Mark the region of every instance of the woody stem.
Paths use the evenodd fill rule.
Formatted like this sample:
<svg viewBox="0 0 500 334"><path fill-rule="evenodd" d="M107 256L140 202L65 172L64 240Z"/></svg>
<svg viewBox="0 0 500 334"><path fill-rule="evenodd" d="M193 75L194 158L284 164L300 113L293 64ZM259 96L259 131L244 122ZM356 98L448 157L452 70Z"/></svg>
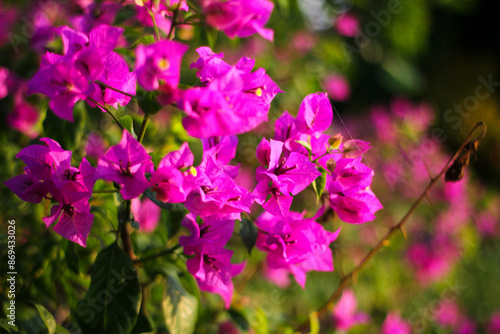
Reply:
<svg viewBox="0 0 500 334"><path fill-rule="evenodd" d="M427 196L429 192L440 179L446 171L451 163L455 160L472 138L478 128L482 128L483 136L487 129L482 121L476 124L460 147L448 161L437 176L433 178L422 194L420 196L413 204L408 211L398 223L389 229L387 233L361 261L358 265L342 278L337 288L324 305L317 311L318 317L322 315L333 306L334 302L340 297L344 289L357 273L361 271L369 261L387 242L397 231L402 231L403 226L419 205ZM310 320L307 320L296 329L296 332L305 333L309 328L310 324Z"/></svg>

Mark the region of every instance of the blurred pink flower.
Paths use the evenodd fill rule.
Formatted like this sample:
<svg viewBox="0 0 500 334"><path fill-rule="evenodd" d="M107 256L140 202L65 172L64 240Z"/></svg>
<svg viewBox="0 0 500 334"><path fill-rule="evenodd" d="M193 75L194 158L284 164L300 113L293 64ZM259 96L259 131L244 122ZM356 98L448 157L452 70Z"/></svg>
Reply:
<svg viewBox="0 0 500 334"><path fill-rule="evenodd" d="M265 278L266 278L272 282L278 287L282 289L283 289L287 288L290 284L289 270L282 268L270 268L267 264L267 262L264 262L264 271L263 273Z"/></svg>
<svg viewBox="0 0 500 334"><path fill-rule="evenodd" d="M483 211L476 215L475 220L477 228L482 237L493 237L498 235L498 218L494 215L487 211Z"/></svg>
<svg viewBox="0 0 500 334"><path fill-rule="evenodd" d="M409 247L406 255L410 263L415 268L418 282L423 285L427 285L444 277L450 270L453 265L457 260L459 256L459 250L455 243L447 236L443 234L439 235L425 237Z"/></svg>
<svg viewBox="0 0 500 334"><path fill-rule="evenodd" d="M344 76L337 74L331 74L326 77L324 81L324 87L330 98L335 101L343 101L349 98L351 92L349 83Z"/></svg>
<svg viewBox="0 0 500 334"><path fill-rule="evenodd" d="M456 303L452 302L446 302L444 301L439 304L438 308L434 311L434 316L438 324L442 326L456 327L460 321L462 316L459 307Z"/></svg>
<svg viewBox="0 0 500 334"><path fill-rule="evenodd" d="M31 138L38 137L39 133L34 127L37 122L39 118L39 114L37 110L31 105L21 99L16 98L14 103L14 107L7 117L7 122L10 127L22 133Z"/></svg>
<svg viewBox="0 0 500 334"><path fill-rule="evenodd" d="M335 26L339 34L350 37L354 37L358 35L359 29L359 21L357 17L350 13L346 13L346 14L341 15L337 18L335 22Z"/></svg>
<svg viewBox="0 0 500 334"><path fill-rule="evenodd" d="M382 326L381 330L381 334L411 334L412 331L409 323L403 320L398 313L391 311L387 316Z"/></svg>
<svg viewBox="0 0 500 334"><path fill-rule="evenodd" d="M311 50L314 46L316 43L316 39L314 35L307 31L299 31L293 36L292 43L295 49L300 52L300 53L305 54Z"/></svg>
<svg viewBox="0 0 500 334"><path fill-rule="evenodd" d="M106 146L102 137L100 134L93 132L87 136L87 141L85 145L85 148L86 156L91 158L98 159L105 154L106 150Z"/></svg>
<svg viewBox="0 0 500 334"><path fill-rule="evenodd" d="M370 318L366 313L356 312L357 305L356 298L352 290L346 289L343 293L341 297L335 306L333 312L333 319L335 328L340 331L347 331L354 326L358 324L364 324L368 322Z"/></svg>
<svg viewBox="0 0 500 334"><path fill-rule="evenodd" d="M490 334L500 334L500 311L496 311L492 316L487 328L487 333Z"/></svg>
<svg viewBox="0 0 500 334"><path fill-rule="evenodd" d="M1 67L0 68L0 99L2 99L7 96L9 91L7 83L7 79L9 75L9 71L7 68Z"/></svg>
<svg viewBox="0 0 500 334"><path fill-rule="evenodd" d="M160 207L153 203L149 198L146 197L142 199L142 201L138 198L133 199L131 202L131 211L133 215L135 220L139 223L141 231L146 232L153 232L159 222L161 214L161 210Z"/></svg>

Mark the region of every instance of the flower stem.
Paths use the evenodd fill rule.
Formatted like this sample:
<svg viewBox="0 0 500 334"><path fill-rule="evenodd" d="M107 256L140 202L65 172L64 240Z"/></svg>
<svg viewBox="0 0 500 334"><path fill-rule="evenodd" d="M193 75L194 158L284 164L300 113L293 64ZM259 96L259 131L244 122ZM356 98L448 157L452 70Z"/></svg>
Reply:
<svg viewBox="0 0 500 334"><path fill-rule="evenodd" d="M133 248L128 229L128 223L130 220L131 204L131 200L126 200L125 202L125 206L124 215L122 219L122 224L120 234L121 239L123 243L124 250L129 256L132 260L136 260L136 257L134 253Z"/></svg>
<svg viewBox="0 0 500 334"><path fill-rule="evenodd" d="M138 138L138 142L141 143L142 143L143 140L145 135L146 130L150 117L151 116L147 113L146 113L143 119L140 130Z"/></svg>
<svg viewBox="0 0 500 334"><path fill-rule="evenodd" d="M114 189L110 190L94 190L93 192L94 194L107 193L116 193L120 191L119 189Z"/></svg>
<svg viewBox="0 0 500 334"><path fill-rule="evenodd" d="M471 141L472 137L478 128L481 128L483 134L481 137L486 133L486 126L482 121L476 124L460 147L445 165L437 176L431 179L431 181L424 191L398 223L389 229L387 233L361 261L358 265L342 278L337 288L324 305L317 311L318 317L322 315L333 306L334 302L340 297L344 289L350 282L365 266L369 261L387 242L395 233L399 231L403 232L403 226L419 205L427 196L429 192L440 179L454 159L463 151L467 144ZM309 328L311 321L307 320L296 329L296 332L305 333Z"/></svg>
<svg viewBox="0 0 500 334"><path fill-rule="evenodd" d="M155 259L159 257L173 253L176 250L182 246L180 244L176 244L176 245L168 249L162 251L156 254L155 254L141 258L137 259L136 259L132 262L136 263L140 263L154 259Z"/></svg>
<svg viewBox="0 0 500 334"><path fill-rule="evenodd" d="M139 98L138 96L128 93L116 88L109 85L101 81L97 80L93 81L93 82L98 84L102 86L110 89L115 91L119 93L135 99L138 100Z"/></svg>
<svg viewBox="0 0 500 334"><path fill-rule="evenodd" d="M123 126L120 121L116 116L110 109L105 106L101 104L95 100L89 97L86 98L104 110L112 117L122 130L126 129Z"/></svg>
<svg viewBox="0 0 500 334"><path fill-rule="evenodd" d="M177 23L176 21L180 7L181 2L179 1L173 15L171 26L167 37L169 39L173 39L173 34L175 27Z"/></svg>

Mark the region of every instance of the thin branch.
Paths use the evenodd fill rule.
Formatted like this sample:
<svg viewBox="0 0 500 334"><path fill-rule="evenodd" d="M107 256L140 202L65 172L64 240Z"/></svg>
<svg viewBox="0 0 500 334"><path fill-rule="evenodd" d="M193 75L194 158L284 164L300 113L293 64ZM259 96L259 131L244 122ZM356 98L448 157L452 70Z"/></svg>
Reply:
<svg viewBox="0 0 500 334"><path fill-rule="evenodd" d="M110 193L117 193L121 190L117 189L114 189L110 190L95 190L94 189L93 194Z"/></svg>
<svg viewBox="0 0 500 334"><path fill-rule="evenodd" d="M133 248L128 229L128 223L130 220L131 204L131 200L126 200L125 203L125 208L124 215L122 218L122 223L120 236L123 243L124 250L129 256L133 261L137 258L134 253Z"/></svg>
<svg viewBox="0 0 500 334"><path fill-rule="evenodd" d="M353 270L341 279L337 288L327 301L317 312L319 317L332 307L334 303L341 295L343 291L348 284L361 270L370 260L388 241L396 232L400 231L404 234L403 226L419 205L438 181L439 181L449 166L459 155L463 151L465 147L471 140L477 129L481 128L482 132L481 136L475 139L476 140L483 138L486 132L486 127L483 122L479 122L471 131L460 147L448 161L437 176L433 178L425 190L415 202L401 220L386 233L386 234ZM309 328L311 321L307 320L297 328L297 332L305 333Z"/></svg>
<svg viewBox="0 0 500 334"><path fill-rule="evenodd" d="M105 106L101 104L95 100L89 97L86 98L107 112L114 120L119 126L123 131L125 129L123 125L122 125L120 121L116 116L110 109Z"/></svg>
<svg viewBox="0 0 500 334"><path fill-rule="evenodd" d="M138 96L128 93L116 88L109 85L101 81L97 80L93 81L93 82L98 84L102 86L110 89L115 91L119 93L135 99L138 100L139 98Z"/></svg>
<svg viewBox="0 0 500 334"><path fill-rule="evenodd" d="M148 256L142 258L136 259L132 262L136 263L141 263L158 258L159 257L173 253L173 252L181 247L180 243L168 249L162 251L156 254L155 254Z"/></svg>
<svg viewBox="0 0 500 334"><path fill-rule="evenodd" d="M142 143L143 140L145 135L146 130L150 117L151 116L147 113L146 112L142 122L138 138L138 142L141 143Z"/></svg>
<svg viewBox="0 0 500 334"><path fill-rule="evenodd" d="M177 23L176 21L178 14L180 8L181 2L179 1L173 15L171 26L167 37L169 39L173 39L173 32L175 27Z"/></svg>

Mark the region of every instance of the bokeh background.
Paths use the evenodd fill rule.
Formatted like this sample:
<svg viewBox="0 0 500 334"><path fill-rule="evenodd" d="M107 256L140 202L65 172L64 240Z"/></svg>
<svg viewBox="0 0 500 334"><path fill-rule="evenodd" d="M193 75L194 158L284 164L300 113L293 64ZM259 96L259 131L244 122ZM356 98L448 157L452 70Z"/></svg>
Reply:
<svg viewBox="0 0 500 334"><path fill-rule="evenodd" d="M278 287L266 280L261 262L265 255L254 249L249 258L237 232L229 245L235 252L235 262L248 261L245 271L235 279L236 301L229 312L224 310L217 296L203 294L196 333L208 333L230 331L265 333L291 332L324 303L337 286L338 282L403 215L462 142L477 122L483 121L489 128L461 181L453 183L440 182L411 218L404 232L395 236L358 276L350 287L357 300L357 310L368 315L370 320L346 330L351 333L378 333L388 313L396 312L412 326L414 333L499 333L494 324L500 310L500 142L499 69L500 49L496 0L379 0L277 0L268 26L276 31L273 44L258 36L232 40L221 33L195 26L185 26L177 32L177 38L193 46L208 45L216 52L224 52L227 63L234 64L243 56L256 58L256 67L263 67L286 94L279 94L272 104L268 122L252 133L241 136L236 160L244 163L243 173L252 174L256 166L255 149L263 135L269 139L274 133L274 121L286 110L295 115L304 96L317 91L326 91L335 107L334 124L328 133L370 141L373 148L365 156L364 163L375 170L373 189L384 206L374 221L360 226L350 225L335 219L326 224L330 229L342 227L340 238L333 244L335 273L309 273L305 291L294 282ZM41 55L46 50L61 52L61 41L42 28L69 24L66 13L78 13L81 9L76 2L59 2L3 1L0 5L0 67L7 69L10 76L0 74L0 88L14 76L18 82L0 101L0 182L19 174L23 165L14 158L18 151L38 138L48 136L57 140L77 158L94 153L93 164L100 153L90 152L96 141L109 145L119 141L120 133L106 117L80 102L75 108L75 124L62 121L48 111L47 101L39 95L26 96L24 84L38 69ZM46 231L41 219L49 209L47 204L32 205L21 201L2 185L0 207L1 278L6 271L6 221L15 218L17 227L18 317L24 332L39 333L42 320L30 301L42 304L52 313L59 324L71 324L71 311L88 287L92 261L100 249L114 240L116 205L107 195L95 196L92 204L96 220L85 249L68 242L51 231ZM158 148L159 155L171 151L187 140L194 151L202 152L200 142L186 135L180 123L181 113L167 106L153 120L144 145ZM164 212L159 227L152 235L137 231L131 236L138 252L165 247L179 228L179 216ZM151 278L149 314L155 332L166 332L161 310L165 282ZM192 46L184 60L181 83L192 86L196 81L195 72L187 69L197 56ZM306 190L294 203L294 211L315 208L313 190ZM144 27L128 27L126 36L130 44L145 33ZM114 24L121 25L134 15L133 7L119 11ZM321 332L334 333L334 320L329 316L321 318ZM118 112L141 119L136 104ZM181 277L187 289L196 293L192 279ZM1 304L6 303L5 282L2 278ZM119 53L129 58L132 51L124 47ZM0 328L6 329L4 320L0 320Z"/></svg>

